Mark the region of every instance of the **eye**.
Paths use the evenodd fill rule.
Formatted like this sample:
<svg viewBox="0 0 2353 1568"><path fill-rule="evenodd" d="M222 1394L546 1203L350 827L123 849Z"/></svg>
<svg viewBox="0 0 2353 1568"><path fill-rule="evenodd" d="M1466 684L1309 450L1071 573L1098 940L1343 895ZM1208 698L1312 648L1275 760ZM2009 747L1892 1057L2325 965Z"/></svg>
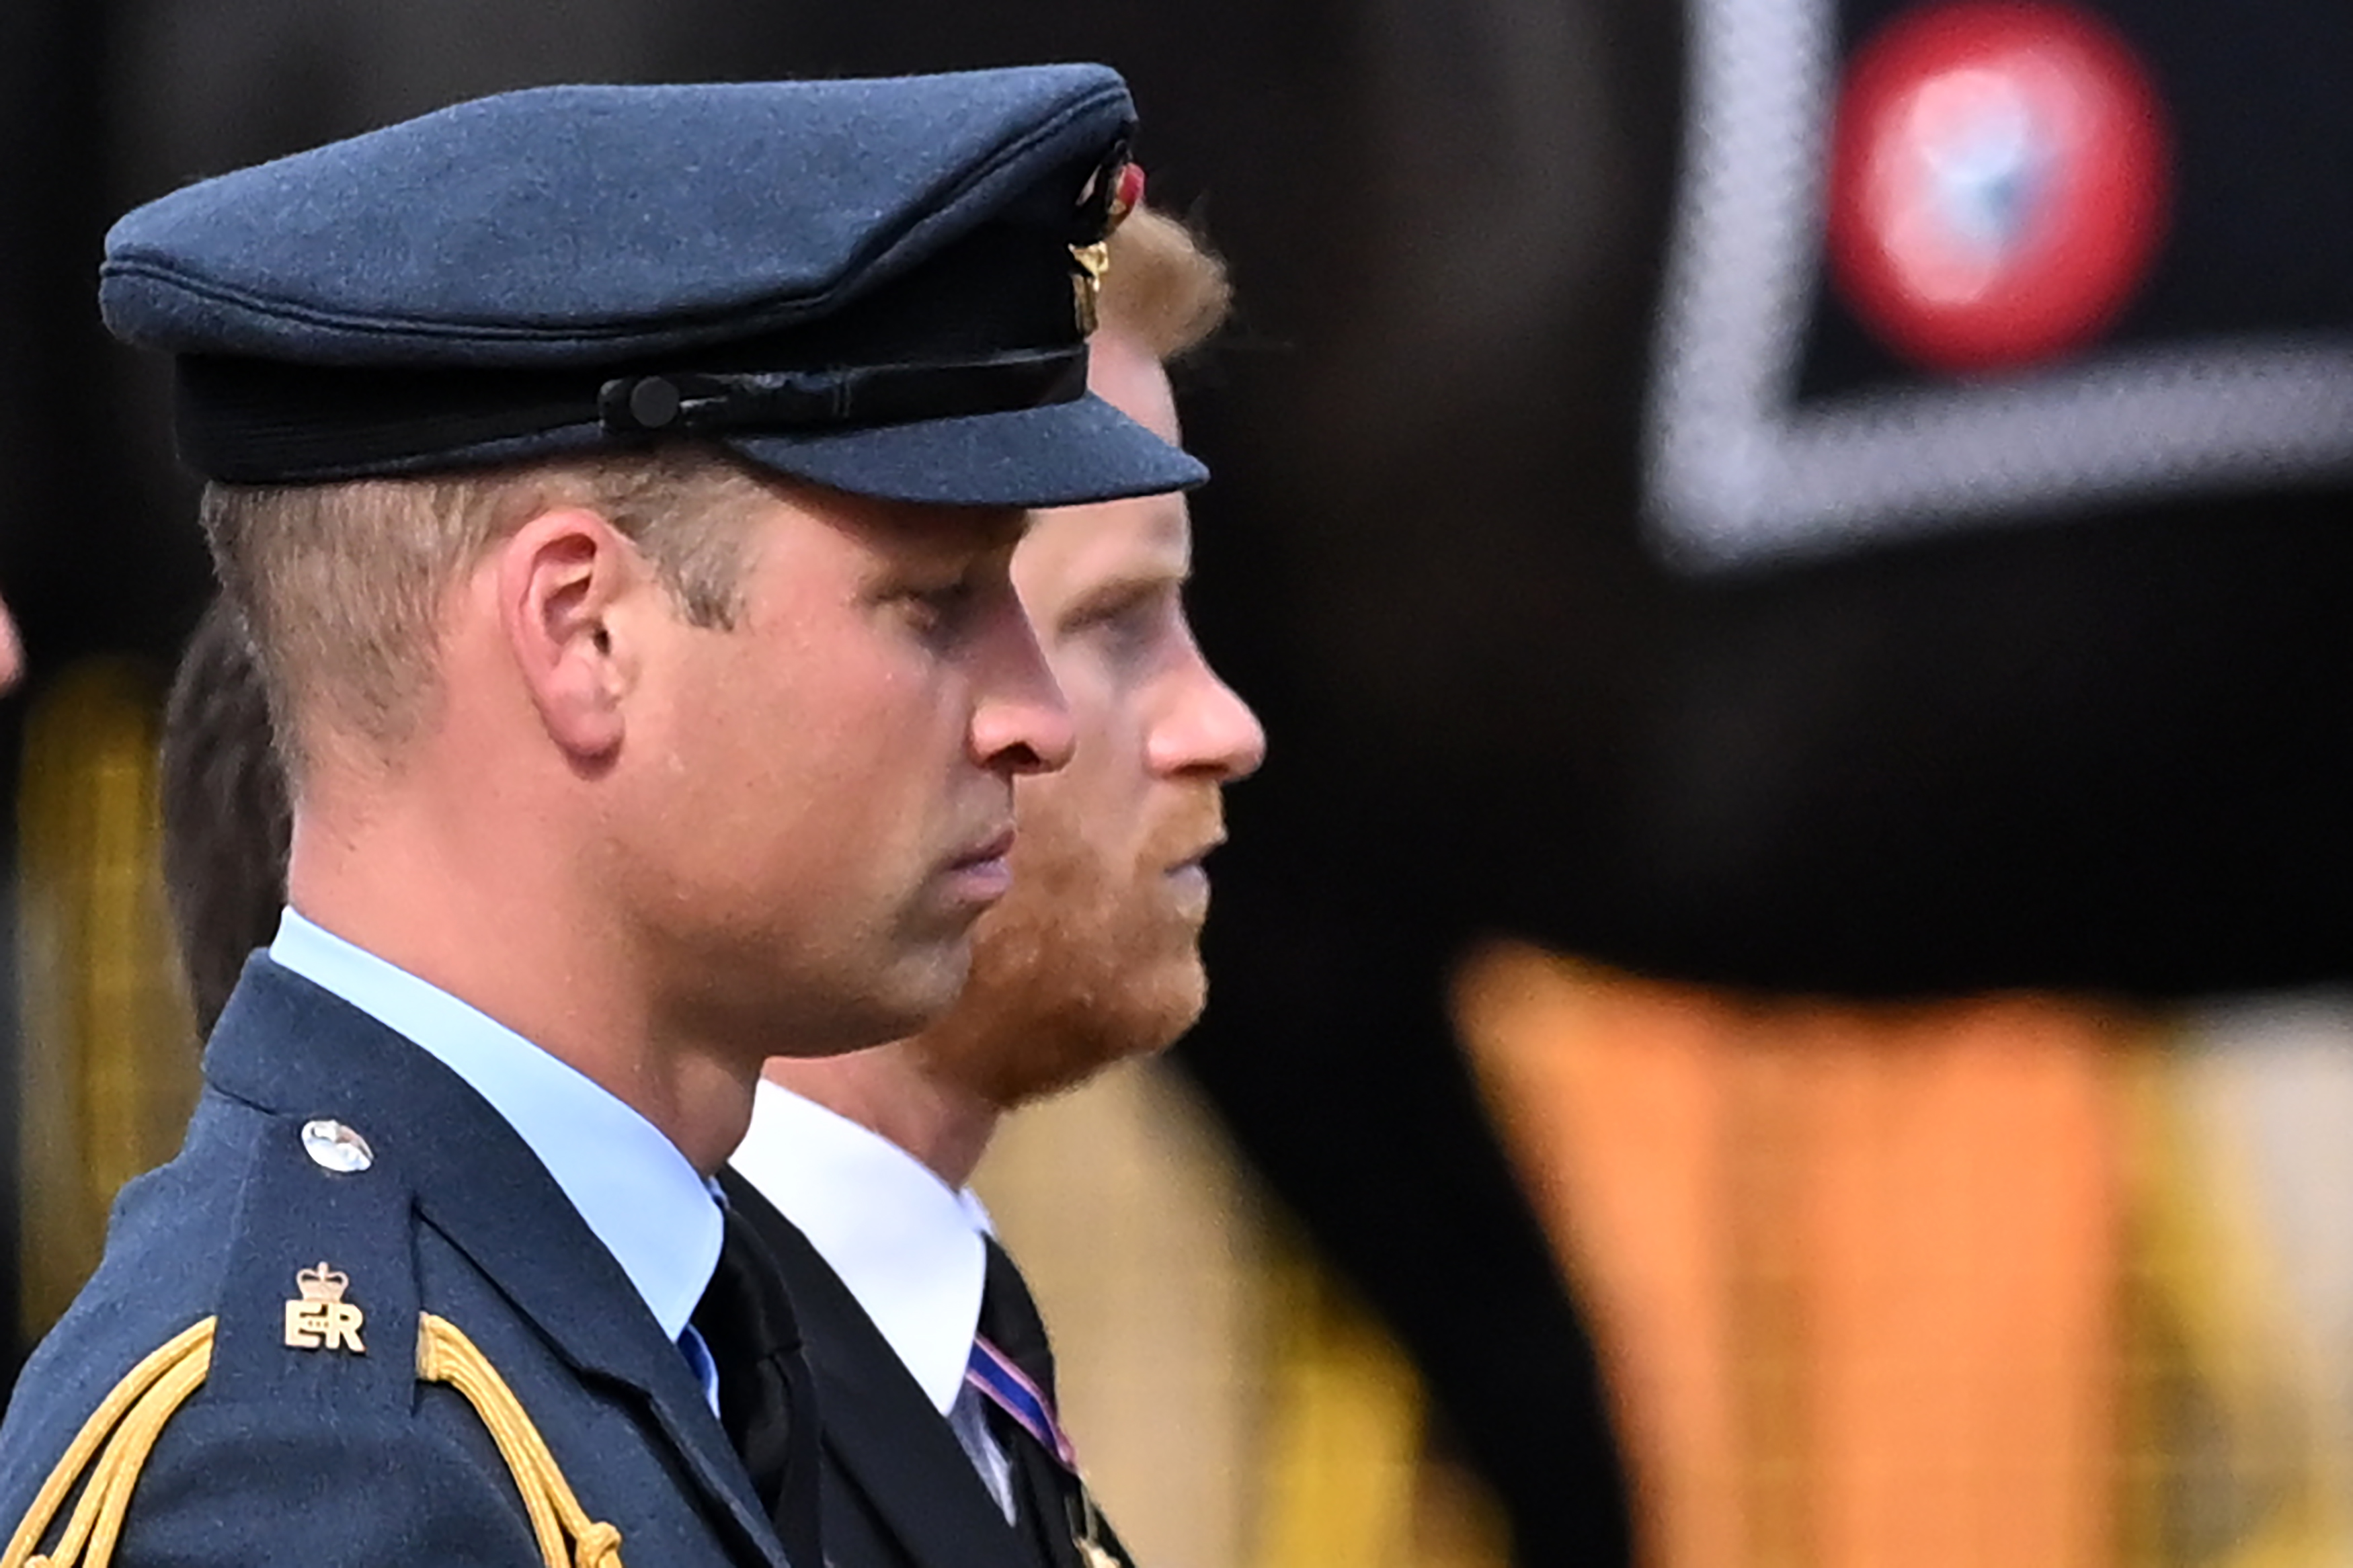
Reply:
<svg viewBox="0 0 2353 1568"><path fill-rule="evenodd" d="M1108 645L1127 652L1138 652L1149 645L1159 620L1150 602L1138 600L1125 605L1105 616L1098 623L1098 633Z"/></svg>
<svg viewBox="0 0 2353 1568"><path fill-rule="evenodd" d="M895 596L909 625L923 638L936 642L951 642L959 638L975 620L986 598L984 584L978 572L967 572L947 581L904 588Z"/></svg>
<svg viewBox="0 0 2353 1568"><path fill-rule="evenodd" d="M1111 666L1129 669L1141 668L1152 660L1166 629L1181 612L1174 591L1156 589L1141 589L1097 600L1064 625L1065 636L1095 647Z"/></svg>
<svg viewBox="0 0 2353 1568"><path fill-rule="evenodd" d="M937 587L919 591L913 595L916 603L934 614L944 616L957 614L968 608L977 596L977 586L968 578L960 578L953 582Z"/></svg>

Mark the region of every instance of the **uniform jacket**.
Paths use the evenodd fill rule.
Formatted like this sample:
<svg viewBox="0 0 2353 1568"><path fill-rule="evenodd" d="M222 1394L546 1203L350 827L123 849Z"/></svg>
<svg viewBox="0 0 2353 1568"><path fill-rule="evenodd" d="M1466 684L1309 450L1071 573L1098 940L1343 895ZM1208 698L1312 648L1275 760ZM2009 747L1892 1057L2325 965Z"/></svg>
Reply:
<svg viewBox="0 0 2353 1568"><path fill-rule="evenodd" d="M178 1157L124 1189L100 1270L25 1369L0 1434L0 1527L13 1530L86 1419L137 1361L199 1320L218 1316L209 1374L164 1426L133 1492L117 1562L125 1564L534 1564L543 1561L514 1479L475 1407L454 1388L417 1378L420 1312L444 1319L470 1339L513 1392L589 1519L617 1528L621 1560L637 1566L785 1568L785 1555L693 1372L533 1154L472 1089L423 1050L321 988L257 956L221 1016L205 1059L206 1087ZM364 1320L360 1349L289 1347L289 1309L304 1269L340 1276ZM374 1155L364 1171L330 1171L305 1152L303 1128L328 1118L360 1132Z"/></svg>
<svg viewBox="0 0 2353 1568"><path fill-rule="evenodd" d="M1040 1536L1030 1518L1009 1526L950 1428L844 1283L800 1231L747 1181L731 1170L720 1176L731 1206L752 1224L786 1277L816 1385L821 1422L821 1529L829 1568L1077 1568L1077 1556L1064 1533Z"/></svg>

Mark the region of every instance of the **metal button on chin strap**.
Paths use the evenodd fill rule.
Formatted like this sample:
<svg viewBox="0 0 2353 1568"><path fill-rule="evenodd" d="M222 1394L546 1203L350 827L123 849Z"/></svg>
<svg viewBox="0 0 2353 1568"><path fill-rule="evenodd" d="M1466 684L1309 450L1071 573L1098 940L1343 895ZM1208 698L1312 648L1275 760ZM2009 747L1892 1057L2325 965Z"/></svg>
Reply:
<svg viewBox="0 0 2353 1568"><path fill-rule="evenodd" d="M668 380L659 377L649 377L638 382L629 394L628 405L631 414L638 425L649 431L667 427L677 418L682 402L679 389Z"/></svg>

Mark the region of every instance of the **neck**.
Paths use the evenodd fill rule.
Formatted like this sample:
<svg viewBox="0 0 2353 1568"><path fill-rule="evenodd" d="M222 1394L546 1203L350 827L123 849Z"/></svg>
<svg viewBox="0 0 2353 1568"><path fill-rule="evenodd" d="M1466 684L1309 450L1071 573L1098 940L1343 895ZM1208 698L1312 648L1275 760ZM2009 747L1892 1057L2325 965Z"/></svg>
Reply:
<svg viewBox="0 0 2353 1568"><path fill-rule="evenodd" d="M593 919L599 903L576 886L584 869L565 856L532 857L526 847L558 836L505 832L494 815L438 809L429 792L374 788L340 798L332 784L304 791L290 845L287 889L291 905L313 922L468 1004L589 1078L649 1120L705 1175L722 1165L748 1126L755 1059L727 1051L724 1042L685 1038L657 1017L640 960L616 929Z"/></svg>
<svg viewBox="0 0 2353 1568"><path fill-rule="evenodd" d="M906 1040L830 1058L771 1058L763 1072L769 1079L868 1129L910 1153L953 1189L967 1185L1003 1113L1000 1107L934 1070Z"/></svg>

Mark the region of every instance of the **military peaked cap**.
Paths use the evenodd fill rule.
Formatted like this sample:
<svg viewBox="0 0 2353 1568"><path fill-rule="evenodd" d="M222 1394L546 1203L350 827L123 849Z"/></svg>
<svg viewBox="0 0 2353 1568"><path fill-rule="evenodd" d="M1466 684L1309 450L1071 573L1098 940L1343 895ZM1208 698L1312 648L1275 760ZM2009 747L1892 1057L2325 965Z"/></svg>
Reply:
<svg viewBox="0 0 2353 1568"><path fill-rule="evenodd" d="M175 355L182 456L207 478L240 483L312 483L609 450L679 437L713 442L765 468L865 495L936 504L1044 506L1170 490L1205 479L1203 468L1085 392L1086 333L1134 112L1123 82L1102 66L1055 66L888 79L536 89L491 97L199 183L133 210L108 236L100 303L118 337Z"/></svg>

